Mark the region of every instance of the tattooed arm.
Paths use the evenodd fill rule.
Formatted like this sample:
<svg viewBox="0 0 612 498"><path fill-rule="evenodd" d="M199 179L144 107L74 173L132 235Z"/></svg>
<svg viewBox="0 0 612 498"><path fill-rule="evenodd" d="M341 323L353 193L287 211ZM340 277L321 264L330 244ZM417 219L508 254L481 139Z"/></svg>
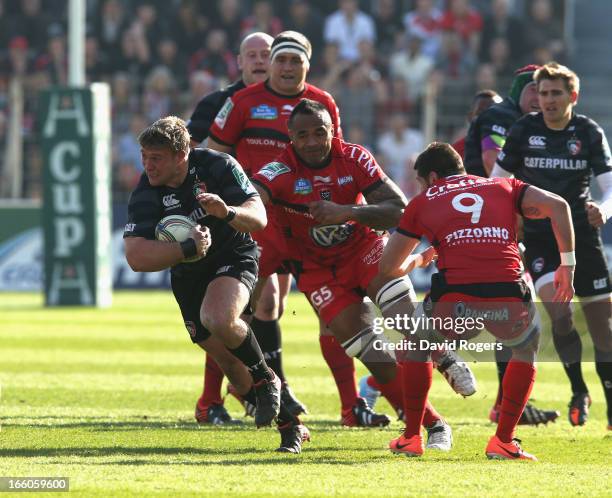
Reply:
<svg viewBox="0 0 612 498"><path fill-rule="evenodd" d="M384 230L397 226L402 213L407 201L400 189L386 177L376 188L364 195L368 204L364 205L341 205L328 201L316 201L309 204L310 212L320 224L336 224L352 220L377 230Z"/></svg>

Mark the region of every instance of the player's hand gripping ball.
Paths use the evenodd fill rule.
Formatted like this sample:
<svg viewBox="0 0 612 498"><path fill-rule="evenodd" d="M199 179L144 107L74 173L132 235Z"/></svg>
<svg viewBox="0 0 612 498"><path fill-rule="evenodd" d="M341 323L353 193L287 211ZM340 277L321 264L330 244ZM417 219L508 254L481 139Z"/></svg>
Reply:
<svg viewBox="0 0 612 498"><path fill-rule="evenodd" d="M159 221L155 230L155 236L157 240L168 242L183 242L189 238L194 238L198 251L198 255L184 259L184 262L191 263L199 260L203 258L211 244L210 235L208 227L203 228L190 218L182 215L170 215Z"/></svg>

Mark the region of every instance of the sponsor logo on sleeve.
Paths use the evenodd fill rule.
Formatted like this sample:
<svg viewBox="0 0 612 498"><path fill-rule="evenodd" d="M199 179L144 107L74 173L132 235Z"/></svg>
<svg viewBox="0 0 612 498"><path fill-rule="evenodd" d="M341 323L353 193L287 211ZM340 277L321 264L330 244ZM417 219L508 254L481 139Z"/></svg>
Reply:
<svg viewBox="0 0 612 498"><path fill-rule="evenodd" d="M221 129L223 129L230 114L234 106L233 102L229 96L225 102L223 106L220 110L216 116L214 121L217 126Z"/></svg>
<svg viewBox="0 0 612 498"><path fill-rule="evenodd" d="M278 111L276 107L272 107L266 104L261 104L257 106L250 109L250 115L251 119L257 119L270 120L277 119L278 115Z"/></svg>
<svg viewBox="0 0 612 498"><path fill-rule="evenodd" d="M238 184L245 193L248 194L255 193L256 191L252 184L244 172L241 166L235 163L232 167L232 172Z"/></svg>
<svg viewBox="0 0 612 498"><path fill-rule="evenodd" d="M259 170L259 174L263 175L268 181L272 181L278 176L290 172L290 168L286 165L280 162L272 162L267 164Z"/></svg>
<svg viewBox="0 0 612 498"><path fill-rule="evenodd" d="M494 125L493 124L492 129L493 132L503 136L507 135L506 134L506 129L503 127L499 125Z"/></svg>

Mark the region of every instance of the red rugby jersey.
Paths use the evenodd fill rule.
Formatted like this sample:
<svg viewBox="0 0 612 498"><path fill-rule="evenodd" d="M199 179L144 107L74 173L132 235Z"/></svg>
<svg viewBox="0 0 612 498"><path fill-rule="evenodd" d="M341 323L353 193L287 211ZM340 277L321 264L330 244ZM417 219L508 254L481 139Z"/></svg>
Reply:
<svg viewBox="0 0 612 498"><path fill-rule="evenodd" d="M228 98L216 117L210 131L210 136L220 144L235 146L236 158L250 177L263 165L273 160L288 146L289 140L287 122L294 106L302 99L307 98L324 104L330 112L335 136L342 137L339 113L336 103L330 94L308 83L300 94L289 96L281 95L270 89L265 81L248 87Z"/></svg>
<svg viewBox="0 0 612 498"><path fill-rule="evenodd" d="M276 208L278 222L290 235L291 258L304 262L304 267L341 265L347 258L355 253L357 245L375 233L371 228L352 221L336 225L321 226L309 212L308 203L319 200L328 200L338 204L351 205L363 203L363 196L378 187L386 176L371 154L362 146L344 142L335 137L332 141L331 159L329 163L321 168L312 168L305 165L297 156L291 146L272 162L265 165L253 177L253 182L263 187L268 193Z"/></svg>
<svg viewBox="0 0 612 498"><path fill-rule="evenodd" d="M516 213L521 214L520 205L524 192L529 185L517 179L503 178L486 178L470 175L456 175L440 179L410 202L402 216L397 231L405 235L416 238L427 237L436 248L438 255L437 267L444 272L448 283L479 283L516 281L521 276L521 261L516 236Z"/></svg>

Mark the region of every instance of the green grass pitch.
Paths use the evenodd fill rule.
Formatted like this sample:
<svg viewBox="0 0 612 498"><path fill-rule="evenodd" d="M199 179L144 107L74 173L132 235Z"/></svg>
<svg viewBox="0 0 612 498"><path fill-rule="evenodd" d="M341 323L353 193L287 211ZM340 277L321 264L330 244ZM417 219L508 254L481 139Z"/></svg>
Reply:
<svg viewBox="0 0 612 498"><path fill-rule="evenodd" d="M602 389L591 363L583 365L594 401L588 425L573 429L565 419L569 388L559 363L541 363L532 397L540 407L560 409L563 417L547 427L521 427L518 432L527 450L539 456L539 463L488 461L484 455L485 444L495 427L486 418L497 388L494 363L474 364L480 391L465 400L454 394L440 375L435 373L431 399L454 428L455 445L451 453L427 452L421 460L392 455L385 449L402 427L398 421L383 430L344 429L339 426L339 401L333 381L320 355L315 318L301 295L291 295L283 321L285 370L296 394L312 411L305 419L313 438L300 456L273 453L280 440L274 429L255 429L250 418L243 427L225 428L197 427L192 414L202 383L203 353L190 343L173 299L168 292L116 293L113 308L104 310L82 308L44 309L39 294L0 294L0 424L0 476L69 476L72 496L132 496L364 496L610 496L612 492L612 437L606 430ZM235 416L242 415L241 407L231 398L226 403ZM391 415L390 407L382 400L376 408Z"/></svg>

